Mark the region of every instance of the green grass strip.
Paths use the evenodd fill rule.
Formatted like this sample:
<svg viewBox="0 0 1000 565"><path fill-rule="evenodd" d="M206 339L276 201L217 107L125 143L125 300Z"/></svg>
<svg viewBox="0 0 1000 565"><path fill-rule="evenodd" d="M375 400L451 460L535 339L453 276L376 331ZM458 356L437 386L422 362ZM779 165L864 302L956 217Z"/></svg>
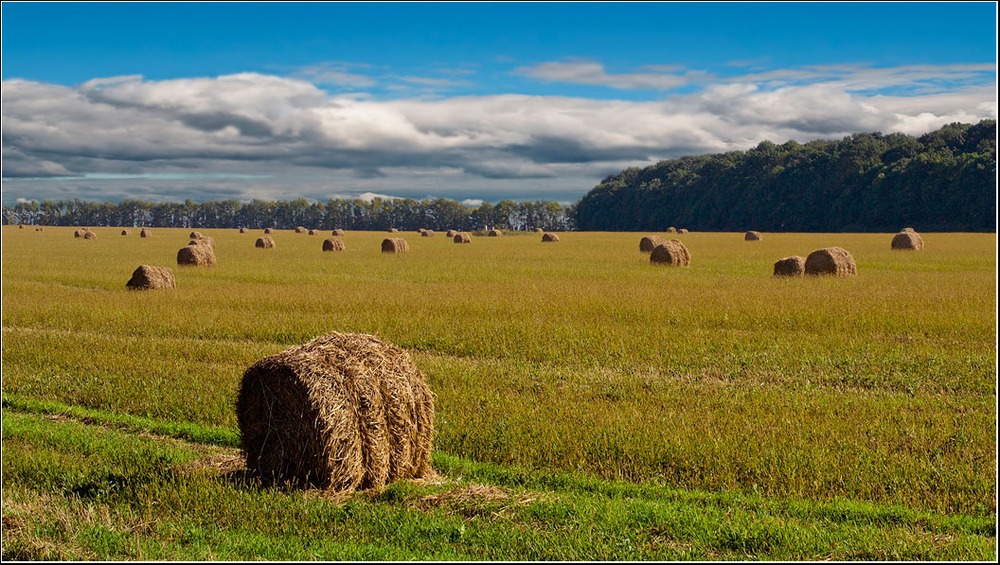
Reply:
<svg viewBox="0 0 1000 565"><path fill-rule="evenodd" d="M27 399L4 394L1 408L34 414L66 416L83 422L111 427L133 432L144 432L204 444L228 447L240 447L240 433L224 428L203 426L186 422L172 422L125 414L120 414L89 408L64 404L51 401Z"/></svg>

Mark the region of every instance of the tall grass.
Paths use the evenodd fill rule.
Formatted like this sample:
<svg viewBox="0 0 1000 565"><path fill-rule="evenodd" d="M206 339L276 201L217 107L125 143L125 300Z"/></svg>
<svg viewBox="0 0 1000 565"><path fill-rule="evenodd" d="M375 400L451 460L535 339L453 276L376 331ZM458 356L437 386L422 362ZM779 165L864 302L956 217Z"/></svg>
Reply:
<svg viewBox="0 0 1000 565"><path fill-rule="evenodd" d="M584 473L603 478L817 500L849 499L906 505L920 510L995 515L996 483L996 234L924 234L923 252L891 251L891 234L766 234L761 242L743 242L742 234L696 233L679 236L693 255L689 269L652 267L637 247L642 233L565 233L557 244L540 244L540 236L478 237L469 245L404 233L412 251L391 256L379 253L383 233L347 232L343 253L321 253L322 237L278 232L275 249L255 249L256 233L201 229L216 240L216 268L178 268L174 258L190 230L155 229L152 238L123 237L113 228L98 228L96 241L74 240L71 228L48 228L43 232L3 228L3 393L17 398L54 401L126 414L235 429L233 398L243 370L257 359L330 331L374 333L411 351L437 395L437 451L493 464ZM847 248L855 257L860 275L852 279L770 277L775 259L832 245ZM176 291L130 293L123 285L138 264L170 266L177 277Z"/></svg>

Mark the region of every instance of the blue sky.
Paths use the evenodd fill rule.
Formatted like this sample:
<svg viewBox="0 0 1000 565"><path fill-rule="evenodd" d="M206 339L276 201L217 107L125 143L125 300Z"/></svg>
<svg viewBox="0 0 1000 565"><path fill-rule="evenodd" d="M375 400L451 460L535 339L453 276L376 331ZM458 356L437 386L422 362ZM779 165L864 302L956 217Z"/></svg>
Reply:
<svg viewBox="0 0 1000 565"><path fill-rule="evenodd" d="M60 198L165 200L326 198L378 194L415 197L442 196L472 202L505 198L575 201L609 173L678 156L750 148L758 142L839 138L861 130L920 134L950 122L996 118L996 6L993 2L787 3L4 3L2 7L3 149L3 204L22 199Z"/></svg>

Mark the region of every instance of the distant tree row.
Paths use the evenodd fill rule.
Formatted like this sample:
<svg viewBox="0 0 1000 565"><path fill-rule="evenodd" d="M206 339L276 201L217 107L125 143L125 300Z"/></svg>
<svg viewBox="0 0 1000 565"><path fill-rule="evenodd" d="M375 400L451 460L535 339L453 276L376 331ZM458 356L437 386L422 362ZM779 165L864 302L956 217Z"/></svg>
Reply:
<svg viewBox="0 0 1000 565"><path fill-rule="evenodd" d="M907 226L929 231L996 231L996 120L984 120L975 125L954 123L917 138L902 134L859 133L837 141L789 142L779 145L766 141L749 150L663 161L646 168L631 168L603 180L577 203L576 224L583 231L662 231L670 225L704 231L733 231L752 230L819 232L887 232Z"/></svg>
<svg viewBox="0 0 1000 565"><path fill-rule="evenodd" d="M209 228L264 228L291 229L300 225L311 229L386 230L392 227L403 230L431 229L438 230L472 230L494 227L503 229L524 230L540 227L548 230L565 231L574 229L573 208L555 202L502 200L494 204L484 202L478 206L469 206L450 199L374 199L370 201L362 200L332 199L324 203L299 199L288 201L253 200L248 203L235 200L195 202L189 199L182 203L174 202L153 203L127 199L119 203L72 200L21 202L3 212L3 223L74 226L107 226Z"/></svg>

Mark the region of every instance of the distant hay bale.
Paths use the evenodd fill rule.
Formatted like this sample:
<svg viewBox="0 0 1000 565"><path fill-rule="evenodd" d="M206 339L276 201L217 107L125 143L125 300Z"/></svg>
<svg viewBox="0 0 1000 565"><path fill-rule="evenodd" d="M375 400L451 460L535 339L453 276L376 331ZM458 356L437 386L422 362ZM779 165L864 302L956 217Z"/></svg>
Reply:
<svg viewBox="0 0 1000 565"><path fill-rule="evenodd" d="M273 233L272 232L271 228L265 228L263 233L266 235L269 234Z"/></svg>
<svg viewBox="0 0 1000 565"><path fill-rule="evenodd" d="M488 238L489 237L498 237L503 236L503 234L500 230L496 229L490 229L487 233Z"/></svg>
<svg viewBox="0 0 1000 565"><path fill-rule="evenodd" d="M271 248L275 247L275 243L272 237L268 236L257 237L257 239L255 242L255 248Z"/></svg>
<svg viewBox="0 0 1000 565"><path fill-rule="evenodd" d="M425 228L419 228L416 233L422 236L425 231L426 231Z"/></svg>
<svg viewBox="0 0 1000 565"><path fill-rule="evenodd" d="M542 242L559 242L560 238L556 234L552 233L544 233L542 237Z"/></svg>
<svg viewBox="0 0 1000 565"><path fill-rule="evenodd" d="M86 239L97 239L97 235L95 233L88 230L85 230L83 234L83 238Z"/></svg>
<svg viewBox="0 0 1000 565"><path fill-rule="evenodd" d="M338 238L328 238L323 241L322 246L322 251L344 251L346 248L344 242Z"/></svg>
<svg viewBox="0 0 1000 565"><path fill-rule="evenodd" d="M145 265L141 265L133 272L130 280L126 283L126 287L131 290L175 289L175 282L173 273L169 268Z"/></svg>
<svg viewBox="0 0 1000 565"><path fill-rule="evenodd" d="M817 250L811 253L806 259L804 267L805 274L810 275L819 275L852 276L857 274L856 264L850 253L842 248L838 247L830 247Z"/></svg>
<svg viewBox="0 0 1000 565"><path fill-rule="evenodd" d="M36 227L35 230L37 232L44 231L44 228L42 227Z"/></svg>
<svg viewBox="0 0 1000 565"><path fill-rule="evenodd" d="M210 267L216 265L216 258L213 248L208 245L198 244L185 246L177 252L177 263L181 266L205 266Z"/></svg>
<svg viewBox="0 0 1000 565"><path fill-rule="evenodd" d="M467 233L462 232L460 233L456 233L453 237L453 241L456 243L467 243L465 244L471 243L471 236Z"/></svg>
<svg viewBox="0 0 1000 565"><path fill-rule="evenodd" d="M121 232L122 237L123 236L127 236L130 234L129 230L125 229L124 228Z"/></svg>
<svg viewBox="0 0 1000 565"><path fill-rule="evenodd" d="M915 230L911 227L905 227L900 231L903 232L914 232L915 234Z"/></svg>
<svg viewBox="0 0 1000 565"><path fill-rule="evenodd" d="M340 237L345 235L345 231L342 229L335 229L332 231L332 235Z"/></svg>
<svg viewBox="0 0 1000 565"><path fill-rule="evenodd" d="M409 252L409 247L407 241L401 238L387 238L382 241L381 248L381 253L400 253Z"/></svg>
<svg viewBox="0 0 1000 565"><path fill-rule="evenodd" d="M534 231L537 233L545 233L545 230L542 228L539 227L534 229Z"/></svg>
<svg viewBox="0 0 1000 565"><path fill-rule="evenodd" d="M650 264L655 265L690 266L690 253L680 240L672 239L656 246L650 254Z"/></svg>
<svg viewBox="0 0 1000 565"><path fill-rule="evenodd" d="M77 238L82 238L84 234L84 231L82 230L74 230L74 237Z"/></svg>
<svg viewBox="0 0 1000 565"><path fill-rule="evenodd" d="M677 229L675 227L671 226L666 229L665 232L670 234L677 233Z"/></svg>
<svg viewBox="0 0 1000 565"><path fill-rule="evenodd" d="M307 233L308 230L304 227L302 226L298 226L294 229L294 233Z"/></svg>
<svg viewBox="0 0 1000 565"><path fill-rule="evenodd" d="M398 231L397 229L393 227L394 228L389 228L388 233L397 233Z"/></svg>
<svg viewBox="0 0 1000 565"><path fill-rule="evenodd" d="M744 236L744 241L758 241L762 240L762 236L760 232L754 231L747 231Z"/></svg>
<svg viewBox="0 0 1000 565"><path fill-rule="evenodd" d="M246 233L246 229L244 228L239 228L239 233L242 234Z"/></svg>
<svg viewBox="0 0 1000 565"><path fill-rule="evenodd" d="M455 235L459 233L458 231L450 229L451 230L448 230L446 234L448 238L454 238Z"/></svg>
<svg viewBox="0 0 1000 565"><path fill-rule="evenodd" d="M421 236L424 237L432 237L436 236L434 231L429 229L426 229L422 231Z"/></svg>
<svg viewBox="0 0 1000 565"><path fill-rule="evenodd" d="M192 231L189 235L190 240L191 239L199 239L203 237L203 236L200 232L196 231Z"/></svg>
<svg viewBox="0 0 1000 565"><path fill-rule="evenodd" d="M923 241L921 236L913 230L910 231L902 231L894 236L891 242L891 249L896 250L923 250Z"/></svg>
<svg viewBox="0 0 1000 565"><path fill-rule="evenodd" d="M805 258L800 256L791 256L780 259L774 263L773 272L773 276L800 276L805 274Z"/></svg>
<svg viewBox="0 0 1000 565"><path fill-rule="evenodd" d="M22 229L22 230L24 229L24 225L23 224L19 224L18 227L18 229Z"/></svg>
<svg viewBox="0 0 1000 565"><path fill-rule="evenodd" d="M651 253L655 247L666 242L666 238L654 235L646 236L641 239L639 247L640 252Z"/></svg>
<svg viewBox="0 0 1000 565"><path fill-rule="evenodd" d="M309 229L311 230L308 230L308 235L315 236L313 235L318 235L318 234L317 230L313 229Z"/></svg>
<svg viewBox="0 0 1000 565"><path fill-rule="evenodd" d="M685 228L679 228L677 232L679 234L688 234L689 232L689 230Z"/></svg>
<svg viewBox="0 0 1000 565"><path fill-rule="evenodd" d="M147 238L151 236L151 231L145 228L142 228L140 232L140 237L143 238Z"/></svg>
<svg viewBox="0 0 1000 565"><path fill-rule="evenodd" d="M372 335L333 333L257 361L244 372L237 394L236 413L241 439L240 447L249 473L261 479L264 484L283 484L340 491L376 488L397 480L432 477L431 454L434 426L434 397L425 378L405 351Z"/></svg>

